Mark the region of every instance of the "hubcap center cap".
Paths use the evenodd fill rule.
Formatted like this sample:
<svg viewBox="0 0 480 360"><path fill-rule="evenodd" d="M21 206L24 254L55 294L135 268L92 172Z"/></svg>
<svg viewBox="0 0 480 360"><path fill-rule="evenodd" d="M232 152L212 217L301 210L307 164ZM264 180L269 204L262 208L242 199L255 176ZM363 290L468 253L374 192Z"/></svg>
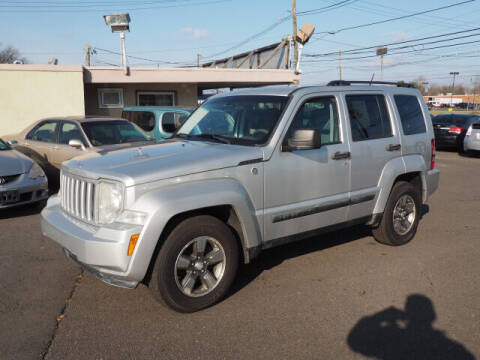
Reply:
<svg viewBox="0 0 480 360"><path fill-rule="evenodd" d="M199 271L203 269L204 268L204 264L203 261L199 260L195 260L193 265L194 269Z"/></svg>

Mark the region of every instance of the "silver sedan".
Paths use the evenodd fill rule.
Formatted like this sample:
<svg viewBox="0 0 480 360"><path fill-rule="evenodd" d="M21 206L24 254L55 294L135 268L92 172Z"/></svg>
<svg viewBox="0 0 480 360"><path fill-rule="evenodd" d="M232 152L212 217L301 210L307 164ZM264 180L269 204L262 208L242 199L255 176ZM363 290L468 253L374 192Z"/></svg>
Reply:
<svg viewBox="0 0 480 360"><path fill-rule="evenodd" d="M39 165L26 156L16 151L11 149L9 145L0 138L0 209L9 208L15 206L32 203L38 203L42 204L48 197L48 183L44 172Z"/></svg>

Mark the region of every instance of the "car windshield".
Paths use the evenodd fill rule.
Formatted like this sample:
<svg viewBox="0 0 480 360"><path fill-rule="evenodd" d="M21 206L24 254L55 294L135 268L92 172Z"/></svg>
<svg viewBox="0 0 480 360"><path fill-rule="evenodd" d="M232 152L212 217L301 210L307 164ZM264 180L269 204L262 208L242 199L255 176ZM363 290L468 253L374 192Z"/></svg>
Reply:
<svg viewBox="0 0 480 360"><path fill-rule="evenodd" d="M136 142L151 141L151 138L140 129L136 125L125 120L114 120L112 121L91 121L82 123L82 127L93 146L97 146L117 144Z"/></svg>
<svg viewBox="0 0 480 360"><path fill-rule="evenodd" d="M5 150L10 150L10 148L8 144L6 143L1 139L0 140L0 151Z"/></svg>
<svg viewBox="0 0 480 360"><path fill-rule="evenodd" d="M288 98L283 96L267 96L240 95L236 96L229 96L211 99L206 102L193 113L190 116L174 136L177 137L182 137L194 140L206 140L235 144L254 146L264 144L269 138L276 125L285 106Z"/></svg>

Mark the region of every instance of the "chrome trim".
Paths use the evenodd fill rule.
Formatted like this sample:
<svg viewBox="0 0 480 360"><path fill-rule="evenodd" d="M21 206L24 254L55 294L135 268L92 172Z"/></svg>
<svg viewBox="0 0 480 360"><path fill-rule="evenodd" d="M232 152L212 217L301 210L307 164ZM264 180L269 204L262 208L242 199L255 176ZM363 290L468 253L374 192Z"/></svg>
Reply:
<svg viewBox="0 0 480 360"><path fill-rule="evenodd" d="M60 177L60 197L62 209L71 216L86 222L94 224L96 219L95 194L96 185L97 181L76 176L62 171Z"/></svg>

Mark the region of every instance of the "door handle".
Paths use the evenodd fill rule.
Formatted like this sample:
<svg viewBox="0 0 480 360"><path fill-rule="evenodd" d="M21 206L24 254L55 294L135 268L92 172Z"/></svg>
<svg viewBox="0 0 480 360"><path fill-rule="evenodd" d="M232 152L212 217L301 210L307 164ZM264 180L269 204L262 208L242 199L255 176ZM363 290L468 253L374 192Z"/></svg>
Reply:
<svg viewBox="0 0 480 360"><path fill-rule="evenodd" d="M350 158L351 154L350 152L341 152L337 151L330 157L334 160L346 159Z"/></svg>
<svg viewBox="0 0 480 360"><path fill-rule="evenodd" d="M386 147L386 151L393 151L400 150L401 148L401 144L390 144Z"/></svg>

